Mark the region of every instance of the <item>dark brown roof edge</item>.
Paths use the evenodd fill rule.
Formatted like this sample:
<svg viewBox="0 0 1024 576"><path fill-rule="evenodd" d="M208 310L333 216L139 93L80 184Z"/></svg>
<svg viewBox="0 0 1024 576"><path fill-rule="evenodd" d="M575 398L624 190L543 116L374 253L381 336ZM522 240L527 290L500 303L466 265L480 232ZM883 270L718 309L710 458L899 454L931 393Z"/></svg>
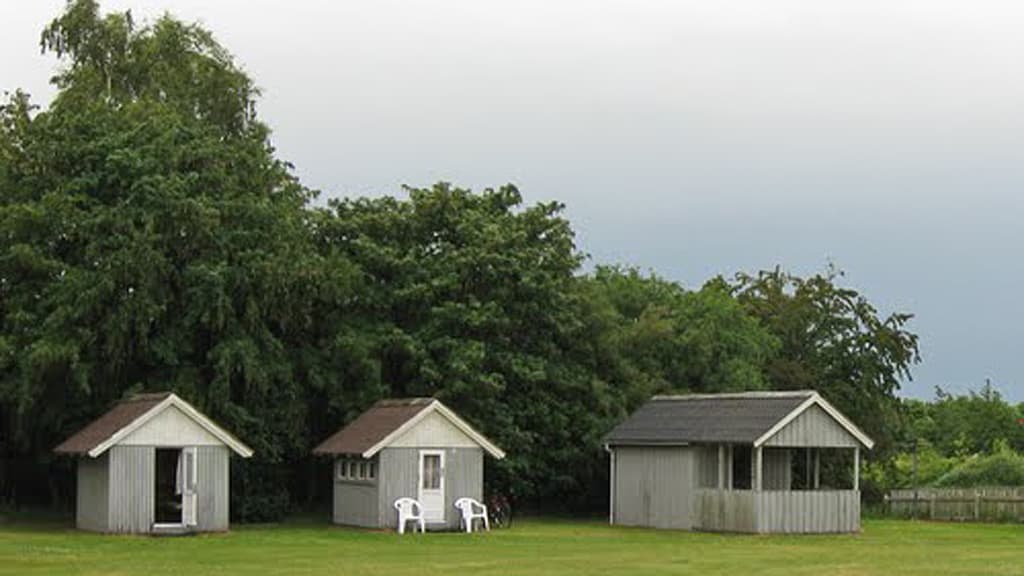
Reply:
<svg viewBox="0 0 1024 576"><path fill-rule="evenodd" d="M377 402L355 419L319 444L311 451L316 455L361 454L378 443L410 420L414 418L434 402L435 398L415 397L417 398L384 399Z"/></svg>
<svg viewBox="0 0 1024 576"><path fill-rule="evenodd" d="M77 455L86 454L107 440L122 429L149 412L173 394L169 392L158 392L133 395L116 403L105 413L88 424L54 448L54 453Z"/></svg>

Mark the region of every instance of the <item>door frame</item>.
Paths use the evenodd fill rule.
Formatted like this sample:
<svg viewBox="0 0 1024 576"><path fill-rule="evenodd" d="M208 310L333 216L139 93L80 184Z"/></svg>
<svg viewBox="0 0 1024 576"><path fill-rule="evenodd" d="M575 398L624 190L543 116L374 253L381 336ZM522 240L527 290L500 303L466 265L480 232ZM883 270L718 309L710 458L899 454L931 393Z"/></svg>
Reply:
<svg viewBox="0 0 1024 576"><path fill-rule="evenodd" d="M193 446L172 447L154 446L154 462L153 471L156 475L155 450L178 450L179 456L179 466L184 466L185 452L191 453L192 457L191 478L182 477L182 492L180 496L181 509L180 522L153 523L153 528L186 528L198 526L198 512L196 487L198 482L198 446ZM186 506L191 506L191 523L186 513ZM158 504L155 493L153 500L154 507ZM188 470L182 470L183 476L187 475Z"/></svg>
<svg viewBox="0 0 1024 576"><path fill-rule="evenodd" d="M421 449L418 454L417 491L417 499L423 507L422 511L425 522L435 524L447 522L446 492L446 484L445 480L446 472L446 454L444 449ZM423 495L424 491L423 485L424 463L426 456L439 456L439 474L440 510L440 520L428 516L427 509L424 503Z"/></svg>

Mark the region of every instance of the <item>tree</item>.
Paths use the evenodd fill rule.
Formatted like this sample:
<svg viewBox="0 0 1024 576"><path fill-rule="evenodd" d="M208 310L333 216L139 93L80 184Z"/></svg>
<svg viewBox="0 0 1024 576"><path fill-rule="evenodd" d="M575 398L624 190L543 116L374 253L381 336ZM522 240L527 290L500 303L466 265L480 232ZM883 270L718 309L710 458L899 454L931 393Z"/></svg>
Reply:
<svg viewBox="0 0 1024 576"><path fill-rule="evenodd" d="M732 291L743 307L777 338L781 345L776 355L766 363L765 372L772 388L781 390L808 389L817 390L874 437L883 451L888 447L898 423L899 406L896 396L902 380L911 378L911 369L919 360L917 336L905 328L913 316L906 313L895 313L883 318L869 301L855 290L837 285L842 274L834 269L804 279L775 269L753 275L739 274L731 284Z"/></svg>
<svg viewBox="0 0 1024 576"><path fill-rule="evenodd" d="M43 33L43 48L57 54L66 65L54 79L59 91L49 108L35 113L26 96L17 92L0 111L0 287L3 303L0 312L0 410L10 451L45 459L53 445L127 393L142 389L175 389L253 445L257 458L236 468L235 513L248 518L279 515L288 505L289 463L311 443L303 423L308 407L303 377L320 372L326 356L316 345L316 313L324 307L344 309L357 276L350 268L313 246L306 205L312 195L290 173L289 165L275 158L266 127L256 118L252 83L205 30L164 16L148 26L137 27L128 13L101 16L92 0L76 0Z"/></svg>
<svg viewBox="0 0 1024 576"><path fill-rule="evenodd" d="M619 373L624 386L630 386L630 392L623 403L625 410L634 409L653 394L671 392L722 392L764 389L768 386L761 369L777 348L777 341L749 315L730 294L728 287L718 283L710 283L697 291L688 291L678 284L653 275L645 276L635 269L598 266L592 275L583 278L588 300L602 324L594 332L606 334L611 340L599 356L617 359L619 367L595 366L597 373Z"/></svg>
<svg viewBox="0 0 1024 576"><path fill-rule="evenodd" d="M521 195L513 185L476 193L442 183L427 189L407 188L408 201L391 198L332 201L330 217L319 227L320 243L339 251L359 265L372 289L363 303L370 320L361 333L379 369L380 381L390 396L435 395L469 418L514 456L494 466L490 482L522 499L550 499L589 490L582 482L585 471L595 468L600 435L606 430L608 408L580 360L581 323L575 274L581 261L569 223L560 215L563 206L553 202L524 207Z"/></svg>

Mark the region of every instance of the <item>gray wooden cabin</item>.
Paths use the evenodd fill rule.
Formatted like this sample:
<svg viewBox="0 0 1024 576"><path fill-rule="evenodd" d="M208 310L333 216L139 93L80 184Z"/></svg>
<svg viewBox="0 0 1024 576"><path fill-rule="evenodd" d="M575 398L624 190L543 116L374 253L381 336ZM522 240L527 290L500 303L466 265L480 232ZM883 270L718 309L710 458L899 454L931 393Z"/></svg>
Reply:
<svg viewBox="0 0 1024 576"><path fill-rule="evenodd" d="M505 453L437 400L430 398L381 400L313 450L315 454L333 457L333 522L337 524L376 528L396 528L398 515L392 504L399 498L412 497L421 503L428 530L458 529L460 517L453 505L458 498L469 497L483 501L483 454L502 459Z"/></svg>
<svg viewBox="0 0 1024 576"><path fill-rule="evenodd" d="M194 532L226 531L229 527L229 457L232 452L242 457L250 457L253 451L172 392L139 395L123 401L55 448L56 453L77 456L76 525L79 529L104 533L171 534Z"/></svg>
<svg viewBox="0 0 1024 576"><path fill-rule="evenodd" d="M610 520L612 524L691 530L758 533L852 533L860 530L859 450L872 448L874 442L814 391L796 391L654 397L610 433L605 440L610 457Z"/></svg>

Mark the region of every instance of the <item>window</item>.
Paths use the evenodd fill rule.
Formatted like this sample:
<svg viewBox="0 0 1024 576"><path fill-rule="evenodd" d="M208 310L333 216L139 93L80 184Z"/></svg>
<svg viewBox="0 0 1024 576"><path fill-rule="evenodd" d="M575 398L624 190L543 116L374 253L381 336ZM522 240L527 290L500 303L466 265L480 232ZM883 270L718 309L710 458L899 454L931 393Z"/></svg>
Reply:
<svg viewBox="0 0 1024 576"><path fill-rule="evenodd" d="M425 454L423 457L423 475L422 473L423 483L422 488L426 490L436 490L440 489L441 479L441 455L437 454Z"/></svg>
<svg viewBox="0 0 1024 576"><path fill-rule="evenodd" d="M347 481L354 481L375 480L377 472L375 461L354 457L344 457L337 460L335 471L336 480Z"/></svg>

